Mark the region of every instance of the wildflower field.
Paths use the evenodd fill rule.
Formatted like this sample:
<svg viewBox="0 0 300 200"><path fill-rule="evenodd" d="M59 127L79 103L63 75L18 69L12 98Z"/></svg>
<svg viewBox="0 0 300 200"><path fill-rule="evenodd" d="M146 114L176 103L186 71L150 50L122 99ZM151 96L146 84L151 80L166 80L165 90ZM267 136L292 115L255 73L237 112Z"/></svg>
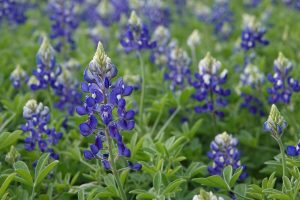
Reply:
<svg viewBox="0 0 300 200"><path fill-rule="evenodd" d="M145 200L300 200L300 112L297 106L300 102L300 0L70 0L0 0L0 200Z"/></svg>

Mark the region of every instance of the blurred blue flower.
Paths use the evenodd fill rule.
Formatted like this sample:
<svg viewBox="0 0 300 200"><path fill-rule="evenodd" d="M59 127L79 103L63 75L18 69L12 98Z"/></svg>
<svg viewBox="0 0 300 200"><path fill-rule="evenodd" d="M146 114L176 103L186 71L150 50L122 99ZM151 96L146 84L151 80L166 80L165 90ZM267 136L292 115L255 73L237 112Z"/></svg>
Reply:
<svg viewBox="0 0 300 200"><path fill-rule="evenodd" d="M170 47L170 49L168 53L167 65L167 69L164 75L164 79L171 82L170 87L171 90L183 89L188 85L191 78L191 74L190 67L191 61L186 51L176 45L172 46L174 47Z"/></svg>
<svg viewBox="0 0 300 200"><path fill-rule="evenodd" d="M258 98L252 95L244 93L242 93L241 96L243 98L243 102L241 103L241 107L246 109L251 113L254 115L258 115L257 114L261 116L265 116L265 112L263 108L263 104L261 100Z"/></svg>
<svg viewBox="0 0 300 200"><path fill-rule="evenodd" d="M300 156L300 140L296 146L292 146L292 145L287 146L286 150L286 154L289 156L295 157L296 156Z"/></svg>
<svg viewBox="0 0 300 200"><path fill-rule="evenodd" d="M227 79L227 75L228 71L225 69L220 73L221 67L221 62L212 57L208 52L203 60L200 61L198 66L199 70L195 75L195 80L191 81L192 85L196 90L192 97L193 98L200 102L204 102L203 104L195 107L195 110L197 113L210 112L220 117L224 117L224 113L217 108L219 107L224 107L229 103L225 97L229 96L232 92L228 89L223 89L221 86L226 83Z"/></svg>
<svg viewBox="0 0 300 200"><path fill-rule="evenodd" d="M272 87L268 89L269 96L268 100L270 104L277 103L281 102L287 104L290 102L292 95L295 92L299 92L300 90L300 86L298 80L296 80L289 75L292 70L292 63L281 53L280 52L278 57L274 62L274 74L268 74L268 80L272 83Z"/></svg>
<svg viewBox="0 0 300 200"><path fill-rule="evenodd" d="M211 175L222 175L222 172L225 167L231 165L233 169L238 169L236 168L243 167L243 171L239 178L240 181L245 179L247 177L247 173L245 171L246 167L243 165L241 165L240 156L240 152L237 147L238 143L238 140L225 132L221 133L223 134L218 134L215 138L211 143L210 146L210 150L208 153L208 157L213 160L213 165L208 167L208 170Z"/></svg>
<svg viewBox="0 0 300 200"><path fill-rule="evenodd" d="M151 28L155 28L161 25L167 27L168 27L171 21L171 16L170 9L161 2L157 1L146 1L146 2L140 9L141 13L145 16L147 24L149 24Z"/></svg>
<svg viewBox="0 0 300 200"><path fill-rule="evenodd" d="M18 65L10 75L10 79L15 89L17 89L21 88L21 86L27 83L29 77L28 76L28 75L25 70L22 69L20 65Z"/></svg>
<svg viewBox="0 0 300 200"><path fill-rule="evenodd" d="M58 82L57 81L58 76L61 74L61 67L56 64L56 60L54 56L55 52L53 48L49 42L48 38L44 35L42 43L40 47L36 56L37 68L33 70L33 76L29 79L28 83L29 87L33 90L43 89L48 87L49 85L53 88L55 88L59 86Z"/></svg>
<svg viewBox="0 0 300 200"><path fill-rule="evenodd" d="M59 101L54 103L55 107L61 110L67 110L67 112L71 115L73 115L75 110L77 106L82 104L82 99L81 101L82 94L79 90L79 85L77 81L74 77L74 71L80 67L78 63L74 60L70 60L64 64L64 67L61 74L58 76L57 80L58 86L54 88L54 91L57 96L59 96Z"/></svg>
<svg viewBox="0 0 300 200"><path fill-rule="evenodd" d="M269 41L263 38L266 32L266 30L259 24L261 23L257 22L255 16L247 15L243 15L244 25L241 36L241 47L246 50L248 50L254 48L255 48L258 43L264 45L268 45L269 43Z"/></svg>
<svg viewBox="0 0 300 200"><path fill-rule="evenodd" d="M152 49L156 47L156 42L151 41L151 35L146 25L142 23L141 19L137 16L135 12L133 11L128 22L126 29L121 37L121 38L120 42L123 47L127 53L133 51L140 51L144 49Z"/></svg>
<svg viewBox="0 0 300 200"><path fill-rule="evenodd" d="M227 39L231 34L233 30L233 23L232 25L233 17L233 13L230 8L229 1L227 0L215 0L215 2L212 8L211 12L210 23L212 23L213 24L215 28L214 29L215 34L219 36L219 37L223 39Z"/></svg>
<svg viewBox="0 0 300 200"><path fill-rule="evenodd" d="M50 34L51 39L57 39L58 42L56 43L55 48L59 52L69 44L71 48L71 49L75 49L76 45L74 40L73 37L75 30L78 26L79 22L74 10L74 7L76 3L75 1L61 0L50 0L48 6L48 11L50 16L51 24L52 22L51 31L51 36Z"/></svg>
<svg viewBox="0 0 300 200"><path fill-rule="evenodd" d="M157 47L151 50L150 57L150 61L160 68L167 66L168 59L168 55L170 50L170 46L169 46L171 38L169 30L166 27L162 26L158 26L155 30L152 37L155 42L156 40L156 43Z"/></svg>
<svg viewBox="0 0 300 200"><path fill-rule="evenodd" d="M25 2L17 0L0 0L0 22L4 20L6 20L10 23L15 24L22 24L26 22L27 17L25 15L26 10L27 12L28 7Z"/></svg>
<svg viewBox="0 0 300 200"><path fill-rule="evenodd" d="M84 155L86 159L100 159L105 169L110 169L110 156L107 147L111 148L111 141L112 139L117 146L118 152L118 156L130 158L131 152L124 143L123 138L120 132L123 130L132 130L135 125L134 117L136 113L132 110L126 110L126 101L124 97L131 95L134 88L125 84L122 78L119 78L113 85L112 80L117 74L117 69L111 62L110 58L105 53L102 44L99 42L95 55L84 73L84 78L86 82L82 82L82 91L90 94L86 96L85 103L81 106L78 106L76 110L79 115L88 115L88 120L79 126L81 134L85 136L91 135L92 133L96 133L95 143L90 146L90 150L85 150ZM141 168L128 162L128 165L131 169L136 170ZM103 126L99 128L100 120Z"/></svg>
<svg viewBox="0 0 300 200"><path fill-rule="evenodd" d="M59 155L54 152L52 146L57 144L62 137L62 133L56 131L48 127L48 123L50 122L50 117L49 108L41 103L37 103L36 100L30 99L26 104L23 109L23 116L26 121L26 124L22 125L21 129L25 132L30 132L30 136L26 138L24 142L25 144L25 148L27 151L31 151L35 150L37 144L41 152L49 152L51 157L54 159L59 159Z"/></svg>
<svg viewBox="0 0 300 200"><path fill-rule="evenodd" d="M121 19L122 15L128 16L130 10L129 5L129 1L127 0L97 0L95 1L85 3L87 4L87 5L82 14L82 16L83 20L87 21L90 27L94 27L99 24L104 25L102 26L108 27L115 23L119 22Z"/></svg>

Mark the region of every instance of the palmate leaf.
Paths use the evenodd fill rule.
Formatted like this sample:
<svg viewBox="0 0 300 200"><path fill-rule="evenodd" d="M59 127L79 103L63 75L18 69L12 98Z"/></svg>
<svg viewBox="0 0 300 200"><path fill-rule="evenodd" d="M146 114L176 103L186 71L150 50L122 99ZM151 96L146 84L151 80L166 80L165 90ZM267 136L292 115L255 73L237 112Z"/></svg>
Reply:
<svg viewBox="0 0 300 200"><path fill-rule="evenodd" d="M35 186L39 185L42 181L52 170L59 162L60 161L56 160L52 162L43 169L42 168L36 179L34 184Z"/></svg>
<svg viewBox="0 0 300 200"><path fill-rule="evenodd" d="M164 189L162 193L163 195L167 195L171 193L175 192L182 183L186 182L186 180L182 179L178 179L172 182Z"/></svg>

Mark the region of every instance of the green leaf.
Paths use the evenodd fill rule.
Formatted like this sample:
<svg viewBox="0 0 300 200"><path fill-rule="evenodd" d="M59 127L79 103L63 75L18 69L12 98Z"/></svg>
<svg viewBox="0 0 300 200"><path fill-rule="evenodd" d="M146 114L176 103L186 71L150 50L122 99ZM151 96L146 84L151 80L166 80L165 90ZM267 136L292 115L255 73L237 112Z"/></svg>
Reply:
<svg viewBox="0 0 300 200"><path fill-rule="evenodd" d="M17 173L18 176L14 179L24 184L32 187L33 185L33 179L27 166L23 161L19 161L15 163L14 164L14 168Z"/></svg>
<svg viewBox="0 0 300 200"><path fill-rule="evenodd" d="M0 191L0 198L2 198L4 196L5 192L7 189L9 185L16 175L16 173L13 173L9 175L5 180L1 186Z"/></svg>
<svg viewBox="0 0 300 200"><path fill-rule="evenodd" d="M191 180L198 183L199 183L203 185L215 188L218 188L226 190L230 190L230 189L223 179L219 176L217 175L213 175L215 176L211 176L206 178L196 178Z"/></svg>
<svg viewBox="0 0 300 200"><path fill-rule="evenodd" d="M287 191L288 189L288 191L292 190L292 185L288 177L286 176L284 176L283 179L283 184Z"/></svg>
<svg viewBox="0 0 300 200"><path fill-rule="evenodd" d="M225 167L223 171L223 177L227 185L229 185L230 188L230 181L232 177L233 170L231 165L229 165Z"/></svg>
<svg viewBox="0 0 300 200"><path fill-rule="evenodd" d="M153 182L154 188L157 192L159 195L161 184L162 179L160 171L158 171L155 175L153 179Z"/></svg>
<svg viewBox="0 0 300 200"><path fill-rule="evenodd" d="M193 88L189 88L185 89L180 95L179 100L180 105L185 106L185 105L190 98L190 97L193 92Z"/></svg>
<svg viewBox="0 0 300 200"><path fill-rule="evenodd" d="M120 180L122 185L124 185L126 181L126 179L128 175L130 170L129 169L122 171L122 173L120 175Z"/></svg>
<svg viewBox="0 0 300 200"><path fill-rule="evenodd" d="M9 132L4 132L0 134L0 150L5 149L3 148L9 147L14 144L16 143L16 142L19 138L22 132L23 131L17 130L11 133Z"/></svg>
<svg viewBox="0 0 300 200"><path fill-rule="evenodd" d="M179 186L180 185L185 182L187 181L183 179L178 179L172 182L163 190L162 194L166 195L171 193L175 191Z"/></svg>
<svg viewBox="0 0 300 200"><path fill-rule="evenodd" d="M233 187L240 176L243 170L241 166L240 169L239 167L233 175L229 183L230 187Z"/></svg>
<svg viewBox="0 0 300 200"><path fill-rule="evenodd" d="M45 167L48 162L49 156L49 154L48 153L44 153L39 159L37 163L37 165L35 169L35 179L37 179L37 178L40 173Z"/></svg>
<svg viewBox="0 0 300 200"><path fill-rule="evenodd" d="M154 199L157 197L153 194L148 192L146 193L142 193L137 195L136 198L139 199Z"/></svg>
<svg viewBox="0 0 300 200"><path fill-rule="evenodd" d="M35 186L39 185L42 181L51 171L59 162L60 161L56 160L52 162L43 169L41 171L38 175L36 179L34 184Z"/></svg>

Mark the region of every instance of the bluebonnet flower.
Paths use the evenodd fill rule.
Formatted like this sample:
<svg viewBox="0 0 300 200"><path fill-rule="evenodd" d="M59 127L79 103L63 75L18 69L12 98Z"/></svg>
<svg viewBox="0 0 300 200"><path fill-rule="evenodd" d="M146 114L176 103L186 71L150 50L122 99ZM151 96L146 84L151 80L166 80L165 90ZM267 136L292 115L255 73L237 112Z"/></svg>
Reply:
<svg viewBox="0 0 300 200"><path fill-rule="evenodd" d="M44 36L42 43L40 47L36 56L37 68L33 70L33 76L29 79L28 83L29 87L33 90L43 89L48 87L49 86L53 87L51 88L55 88L58 86L57 79L61 72L61 67L56 64L55 53L54 49L53 48L49 42L48 38Z"/></svg>
<svg viewBox="0 0 300 200"><path fill-rule="evenodd" d="M233 19L233 13L230 8L228 0L215 0L215 2L212 8L211 12L210 23L212 23L214 26L214 33L223 39L227 39L230 35L232 33L233 27L232 23Z"/></svg>
<svg viewBox="0 0 300 200"><path fill-rule="evenodd" d="M168 54L170 49L169 47L170 39L171 39L169 30L166 27L162 26L158 26L155 30L152 37L155 42L156 40L157 47L153 49L152 50L150 56L150 61L160 68L165 67L167 64L168 58Z"/></svg>
<svg viewBox="0 0 300 200"><path fill-rule="evenodd" d="M203 60L200 61L198 66L199 70L195 75L195 80L191 82L191 83L196 90L192 97L198 101L203 103L203 104L195 107L195 110L197 113L210 112L220 117L224 117L224 113L217 108L220 107L225 107L228 103L225 97L229 96L231 92L229 89L223 89L221 86L226 83L228 70L224 69L221 73L221 62L212 57L208 52Z"/></svg>
<svg viewBox="0 0 300 200"><path fill-rule="evenodd" d="M28 75L25 70L22 69L20 65L19 65L15 68L14 72L13 70L10 76L10 79L15 89L19 89L24 83L25 85L28 80Z"/></svg>
<svg viewBox="0 0 300 200"><path fill-rule="evenodd" d="M30 99L26 104L23 109L23 116L26 121L26 124L22 125L21 129L25 132L30 132L30 136L25 139L25 149L28 151L35 151L37 144L41 152L49 152L51 157L54 159L59 159L59 155L54 152L53 148L58 142L62 137L62 133L56 131L52 127L52 129L47 126L50 121L50 117L49 108L41 103L37 103L36 100Z"/></svg>
<svg viewBox="0 0 300 200"><path fill-rule="evenodd" d="M141 13L142 12L146 19L145 19L148 25L149 24L151 28L155 28L159 26L160 25L167 27L168 27L171 21L171 14L169 8L166 6L160 1L146 1L140 9Z"/></svg>
<svg viewBox="0 0 300 200"><path fill-rule="evenodd" d="M272 83L272 87L268 89L269 97L268 99L269 103L277 103L281 102L287 104L290 102L293 93L295 92L299 92L300 90L300 86L298 80L296 80L289 75L293 67L291 62L281 53L280 52L278 57L274 62L274 74L269 74L268 76L268 80Z"/></svg>
<svg viewBox="0 0 300 200"><path fill-rule="evenodd" d="M164 79L171 82L170 87L171 90L182 89L187 86L191 77L191 73L190 68L191 61L186 51L176 45L174 47L170 49L168 57L167 66L168 66L167 70L164 75Z"/></svg>
<svg viewBox="0 0 300 200"><path fill-rule="evenodd" d="M258 98L256 96L245 93L241 93L241 97L243 98L243 102L241 103L241 107L246 109L251 113L254 115L259 114L257 115L264 116L265 116L265 112L263 108L263 104L261 100Z"/></svg>
<svg viewBox="0 0 300 200"><path fill-rule="evenodd" d="M24 24L27 18L25 15L25 13L28 7L27 8L26 4L17 0L0 0L0 22L4 20L6 20L11 23L14 24Z"/></svg>
<svg viewBox="0 0 300 200"><path fill-rule="evenodd" d="M95 27L95 26L100 24L103 26L108 27L115 23L119 22L121 19L122 15L128 16L130 10L129 5L129 1L127 0L103 0L99 1L100 0L97 1L89 2L82 15L83 19L86 20L90 27Z"/></svg>
<svg viewBox="0 0 300 200"><path fill-rule="evenodd" d="M246 109L251 113L254 115L259 114L260 116L264 116L265 114L262 101L255 95L256 92L260 92L261 88L262 85L264 81L264 77L263 73L259 70L257 66L249 62L244 69L243 73L240 76L240 83L237 88L238 95L239 93L243 99L243 102L241 103L241 107ZM241 88L246 88L249 87L251 88L245 92L240 92Z"/></svg>
<svg viewBox="0 0 300 200"><path fill-rule="evenodd" d="M193 12L200 21L207 23L209 23L211 19L211 15L212 11L210 7L206 5L201 2L197 1L189 1L188 4L189 9L193 11Z"/></svg>
<svg viewBox="0 0 300 200"><path fill-rule="evenodd" d="M55 94L59 97L59 101L54 103L55 107L61 110L67 110L70 115L73 115L76 107L82 104L81 98L82 96L78 89L79 84L78 83L74 77L74 70L79 68L75 66L79 66L77 62L73 60L69 60L66 64L65 62L64 68L62 71L62 73L58 76L57 81L58 85L54 90Z"/></svg>
<svg viewBox="0 0 300 200"><path fill-rule="evenodd" d="M239 176L239 180L242 180L246 178L247 174L245 171L246 166L242 165L241 166L240 156L240 152L237 147L238 143L238 140L231 135L227 134L227 132L223 132L222 134L218 134L215 138L211 143L210 146L210 150L208 153L208 157L213 160L213 165L208 167L208 170L211 175L221 175L224 168L227 166L231 165L233 169L238 169L236 168L243 167L243 171L240 177Z"/></svg>
<svg viewBox="0 0 300 200"><path fill-rule="evenodd" d="M263 38L266 32L266 29L261 26L259 22L257 22L255 16L248 15L244 15L243 18L244 22L241 38L241 47L246 50L248 50L254 48L258 43L264 45L268 45L269 43L269 41Z"/></svg>
<svg viewBox="0 0 300 200"><path fill-rule="evenodd" d="M115 155L111 155L112 152L106 150L111 148L116 144L118 151L118 156L130 158L131 152L124 143L121 133L122 130L132 130L135 125L134 117L136 113L132 110L126 110L126 101L124 97L128 96L133 92L133 87L126 85L121 77L113 85L112 80L117 74L117 69L111 62L110 58L105 53L102 44L99 42L95 55L84 73L84 78L86 82L82 82L82 91L88 93L84 103L82 106L78 106L76 110L79 115L88 115L88 120L80 125L80 131L83 136L88 136L95 133L95 143L90 145L90 150L85 150L84 155L86 159L93 159L93 158L101 160L105 169L109 169ZM137 163L128 162L129 167L134 170L139 170L142 166ZM103 126L99 128L100 120ZM115 111L117 116L114 115Z"/></svg>
<svg viewBox="0 0 300 200"><path fill-rule="evenodd" d="M124 33L121 37L120 43L124 48L126 52L136 51L140 51L144 49L152 49L156 47L156 42L152 42L151 39L149 31L146 25L142 23L140 18L136 15L135 11L134 10L131 14L127 27Z"/></svg>
<svg viewBox="0 0 300 200"><path fill-rule="evenodd" d="M281 114L278 110L277 107L273 104L271 108L271 110L269 116L267 120L264 124L264 130L271 133L274 138L278 138L281 137L283 130L287 127L287 123Z"/></svg>
<svg viewBox="0 0 300 200"><path fill-rule="evenodd" d="M73 34L78 26L78 20L74 10L74 5L75 7L76 2L64 0L50 0L49 5L48 4L49 8L50 19L52 23L51 30L51 36L50 34L51 39L57 39L58 42L56 43L55 48L57 51L61 51L61 49L66 47L68 43L70 45L71 49L75 49L76 45L74 40L73 38Z"/></svg>
<svg viewBox="0 0 300 200"><path fill-rule="evenodd" d="M300 156L300 140L296 146L289 145L286 149L286 153L288 156L297 157L295 156Z"/></svg>

